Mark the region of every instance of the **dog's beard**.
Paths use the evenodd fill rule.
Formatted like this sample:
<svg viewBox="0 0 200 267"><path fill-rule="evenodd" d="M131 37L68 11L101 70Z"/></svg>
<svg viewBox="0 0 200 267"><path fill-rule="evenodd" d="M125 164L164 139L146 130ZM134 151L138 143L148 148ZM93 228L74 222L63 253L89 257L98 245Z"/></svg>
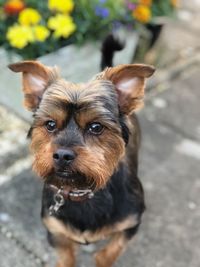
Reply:
<svg viewBox="0 0 200 267"><path fill-rule="evenodd" d="M45 178L45 182L50 185L52 185L58 188L58 189L63 188L67 188L68 190L79 189L89 189L94 190L95 186L95 182L91 179L87 178L85 175L78 172L73 172L69 170L66 170L62 171L56 171L52 172L49 176Z"/></svg>

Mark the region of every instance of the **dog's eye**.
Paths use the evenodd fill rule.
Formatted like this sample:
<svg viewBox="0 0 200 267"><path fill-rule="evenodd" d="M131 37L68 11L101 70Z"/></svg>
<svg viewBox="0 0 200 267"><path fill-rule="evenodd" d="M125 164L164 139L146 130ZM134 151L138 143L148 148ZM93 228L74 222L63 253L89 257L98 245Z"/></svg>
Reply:
<svg viewBox="0 0 200 267"><path fill-rule="evenodd" d="M97 122L95 122L90 124L89 124L88 128L88 132L95 135L99 135L103 132L104 128L105 127L101 124Z"/></svg>
<svg viewBox="0 0 200 267"><path fill-rule="evenodd" d="M56 128L56 122L52 120L50 120L46 122L45 125L47 129L49 132L53 132Z"/></svg>

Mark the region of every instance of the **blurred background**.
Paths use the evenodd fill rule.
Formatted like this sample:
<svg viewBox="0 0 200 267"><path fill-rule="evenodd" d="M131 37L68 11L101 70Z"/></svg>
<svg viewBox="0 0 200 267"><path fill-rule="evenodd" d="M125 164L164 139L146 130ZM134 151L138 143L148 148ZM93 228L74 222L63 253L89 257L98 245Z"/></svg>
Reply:
<svg viewBox="0 0 200 267"><path fill-rule="evenodd" d="M59 65L63 77L71 81L78 82L86 81L100 71L102 62L102 45L106 37L111 34L125 46L121 51L117 51L114 56L114 65L122 63L141 62L156 66L157 71L147 84L145 108L138 115L141 123L143 138L140 156L140 166L139 173L145 190L147 207L141 228L135 242L131 242L126 252L117 262L115 266L132 267L200 267L200 197L200 88L200 0L90 0L51 0L47 1L27 0L0 0L0 259L0 267L27 267L55 266L55 254L47 244L45 231L40 219L40 208L42 184L31 171L31 163L26 136L31 120L31 115L23 109L20 76L9 71L6 65L24 59L37 59L50 66ZM79 266L84 267L94 266L90 256L93 247L82 248L79 258Z"/></svg>

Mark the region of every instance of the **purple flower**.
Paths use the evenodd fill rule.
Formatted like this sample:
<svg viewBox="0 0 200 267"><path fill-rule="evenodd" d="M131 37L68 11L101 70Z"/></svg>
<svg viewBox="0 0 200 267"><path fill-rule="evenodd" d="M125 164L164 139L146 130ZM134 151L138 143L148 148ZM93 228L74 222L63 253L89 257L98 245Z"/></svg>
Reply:
<svg viewBox="0 0 200 267"><path fill-rule="evenodd" d="M99 6L96 6L95 9L95 13L96 15L101 17L104 18L108 17L109 15L109 10L107 8Z"/></svg>
<svg viewBox="0 0 200 267"><path fill-rule="evenodd" d="M108 0L99 0L100 3L103 4Z"/></svg>
<svg viewBox="0 0 200 267"><path fill-rule="evenodd" d="M127 8L132 11L133 10L135 9L137 5L133 3L127 1Z"/></svg>

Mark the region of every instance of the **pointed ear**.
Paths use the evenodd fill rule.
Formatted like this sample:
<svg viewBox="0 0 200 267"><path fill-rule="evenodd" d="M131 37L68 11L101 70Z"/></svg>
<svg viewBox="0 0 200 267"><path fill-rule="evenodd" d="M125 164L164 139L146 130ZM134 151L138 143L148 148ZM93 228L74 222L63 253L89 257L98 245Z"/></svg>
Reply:
<svg viewBox="0 0 200 267"><path fill-rule="evenodd" d="M115 85L118 95L118 99L121 112L127 115L138 109L142 107L144 103L143 99L144 97L145 79L151 76L155 71L154 67L146 65L140 64L128 64L126 65L121 65L114 67L108 68L103 72L103 77L111 81Z"/></svg>
<svg viewBox="0 0 200 267"><path fill-rule="evenodd" d="M22 61L24 62L15 63L8 66L12 71L17 72L22 72L22 78L24 97L24 105L28 110L35 111L38 106L43 94L46 89L53 81L59 77L56 66L55 68L53 68L47 67L40 63L36 61Z"/></svg>

